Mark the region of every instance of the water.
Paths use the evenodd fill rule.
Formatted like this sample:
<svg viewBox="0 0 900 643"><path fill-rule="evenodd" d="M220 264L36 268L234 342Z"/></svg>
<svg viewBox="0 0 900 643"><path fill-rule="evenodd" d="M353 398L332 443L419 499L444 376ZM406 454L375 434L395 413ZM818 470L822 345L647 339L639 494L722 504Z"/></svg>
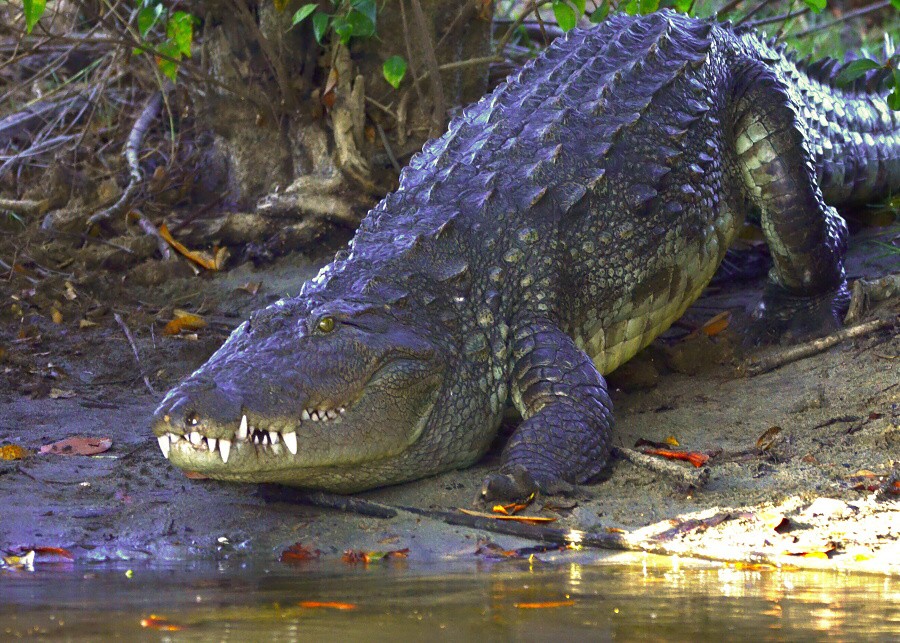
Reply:
<svg viewBox="0 0 900 643"><path fill-rule="evenodd" d="M163 568L133 568L129 579L125 567L41 567L32 572L0 570L0 639L95 641L99 639L195 641L404 640L438 639L443 640L767 640L900 640L900 579L832 572L745 570L649 557L635 564L517 561L425 565L397 559L352 566L334 560L291 566L274 563L268 567L208 564Z"/></svg>

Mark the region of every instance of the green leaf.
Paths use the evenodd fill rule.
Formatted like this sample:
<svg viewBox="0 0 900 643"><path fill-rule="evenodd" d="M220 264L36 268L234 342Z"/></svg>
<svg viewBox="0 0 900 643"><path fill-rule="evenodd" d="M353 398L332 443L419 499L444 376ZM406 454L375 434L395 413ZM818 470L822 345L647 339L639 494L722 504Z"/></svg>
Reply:
<svg viewBox="0 0 900 643"><path fill-rule="evenodd" d="M610 7L609 0L603 0L599 7L591 14L590 18L590 22L596 24L601 22L606 19L610 11Z"/></svg>
<svg viewBox="0 0 900 643"><path fill-rule="evenodd" d="M351 0L351 8L367 17L374 27L376 21L377 9L374 0Z"/></svg>
<svg viewBox="0 0 900 643"><path fill-rule="evenodd" d="M900 87L895 87L893 91L888 95L887 99L887 103L889 107L893 110L900 111Z"/></svg>
<svg viewBox="0 0 900 643"><path fill-rule="evenodd" d="M684 13L689 13L693 5L693 0L674 0L673 6L676 11Z"/></svg>
<svg viewBox="0 0 900 643"><path fill-rule="evenodd" d="M643 16L654 12L658 10L660 2L659 0L640 0L640 12Z"/></svg>
<svg viewBox="0 0 900 643"><path fill-rule="evenodd" d="M891 0L891 3L893 7L900 11L900 0Z"/></svg>
<svg viewBox="0 0 900 643"><path fill-rule="evenodd" d="M347 45L353 35L353 27L345 17L338 16L333 19L332 28L339 37L341 43Z"/></svg>
<svg viewBox="0 0 900 643"><path fill-rule="evenodd" d="M375 34L375 23L365 14L353 8L348 14L345 21L350 25L351 30L350 32L352 36L361 38L370 37Z"/></svg>
<svg viewBox="0 0 900 643"><path fill-rule="evenodd" d="M158 57L156 59L157 65L162 73L172 81L176 81L179 63ZM168 40L156 48L158 52L176 60L180 60L182 53L177 43L173 40Z"/></svg>
<svg viewBox="0 0 900 643"><path fill-rule="evenodd" d="M634 16L640 14L640 0L629 0L629 2L625 5L624 10L626 14Z"/></svg>
<svg viewBox="0 0 900 643"><path fill-rule="evenodd" d="M321 45L328 28L331 18L328 14L317 12L312 17L314 34L316 41Z"/></svg>
<svg viewBox="0 0 900 643"><path fill-rule="evenodd" d="M577 22L577 17L575 12L569 4L561 0L554 0L552 3L552 9L558 24L561 29L566 32L574 28Z"/></svg>
<svg viewBox="0 0 900 643"><path fill-rule="evenodd" d="M407 71L407 62L402 56L396 55L387 59L383 65L383 74L386 81L397 90Z"/></svg>
<svg viewBox="0 0 900 643"><path fill-rule="evenodd" d="M157 23L164 10L163 4L156 4L142 7L138 14L137 21L139 32L142 38L146 37L148 33Z"/></svg>
<svg viewBox="0 0 900 643"><path fill-rule="evenodd" d="M578 16L584 15L586 10L586 0L570 0L575 7Z"/></svg>
<svg viewBox="0 0 900 643"><path fill-rule="evenodd" d="M292 19L292 27L298 24L304 20L316 10L317 4L312 3L301 6L301 8L296 11Z"/></svg>
<svg viewBox="0 0 900 643"><path fill-rule="evenodd" d="M803 0L804 4L806 4L814 13L818 14L826 8L827 4L827 0Z"/></svg>
<svg viewBox="0 0 900 643"><path fill-rule="evenodd" d="M23 7L26 24L27 33L30 34L33 28L45 12L46 4L46 0L23 0Z"/></svg>
<svg viewBox="0 0 900 643"><path fill-rule="evenodd" d="M193 33L193 24L194 20L193 16L189 13L181 11L176 11L172 13L167 22L167 37L176 47L179 52L184 56L190 58Z"/></svg>
<svg viewBox="0 0 900 643"><path fill-rule="evenodd" d="M862 58L848 63L839 73L836 80L839 85L848 85L858 78L862 76L868 71L882 67L882 65L876 61L870 59Z"/></svg>

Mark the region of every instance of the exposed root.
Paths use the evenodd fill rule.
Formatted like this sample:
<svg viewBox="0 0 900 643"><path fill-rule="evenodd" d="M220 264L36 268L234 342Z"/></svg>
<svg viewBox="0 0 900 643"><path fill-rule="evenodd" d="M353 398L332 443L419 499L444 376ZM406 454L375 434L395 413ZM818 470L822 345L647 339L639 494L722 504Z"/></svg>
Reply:
<svg viewBox="0 0 900 643"><path fill-rule="evenodd" d="M140 149L145 135L162 107L163 95L162 91L157 91L151 96L134 125L129 135L125 148L125 156L128 163L130 177L128 185L119 199L111 206L92 215L88 220L88 225L94 225L100 222L121 214L127 209L142 182L142 174L140 169L139 158Z"/></svg>

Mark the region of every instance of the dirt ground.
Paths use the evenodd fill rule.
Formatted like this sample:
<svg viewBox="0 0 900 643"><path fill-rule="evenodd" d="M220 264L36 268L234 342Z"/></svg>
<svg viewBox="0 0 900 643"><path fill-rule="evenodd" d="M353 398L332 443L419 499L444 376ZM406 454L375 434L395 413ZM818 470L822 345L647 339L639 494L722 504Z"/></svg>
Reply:
<svg viewBox="0 0 900 643"><path fill-rule="evenodd" d="M222 272L194 275L181 260L169 264L99 243L69 240L40 251L10 231L0 238L0 256L14 269L0 274L0 453L15 457L11 444L28 450L25 458L0 460L0 550L9 553L35 547L63 547L82 560L138 559L160 561L247 556L271 560L295 541L333 556L347 549L374 551L409 548L409 559L431 560L473 556L487 537L504 552L529 545L528 540L449 525L403 511L387 520L272 499L255 486L189 479L164 459L149 431L149 416L165 390L201 364L250 311L298 290L334 250L324 247L317 257L292 256L258 270L247 264ZM620 534L623 540L670 553L755 564L795 565L900 574L900 502L891 478L900 461L900 331L897 326L842 343L825 352L752 378L740 375L738 347L744 310L759 293L760 280L712 287L671 332L609 378L617 417L616 444L631 448L639 438L659 442L674 439L685 449L709 454L710 481L695 489L617 459L600 481L585 487L576 498L547 506L539 498L526 513L557 518L552 526L590 533ZM359 495L375 503L447 510L471 507L484 475L497 461L497 449L476 467ZM900 223L856 234L847 271L851 279L900 271L900 255L879 244L896 244ZM41 446L73 436L111 439L112 447L94 456L40 454ZM183 337L161 333L178 308L202 315L209 325ZM712 337L686 334L725 309L733 313L728 328ZM900 301L883 303L875 314L896 320ZM757 440L771 428L771 444L758 448ZM124 329L133 335L137 359Z"/></svg>

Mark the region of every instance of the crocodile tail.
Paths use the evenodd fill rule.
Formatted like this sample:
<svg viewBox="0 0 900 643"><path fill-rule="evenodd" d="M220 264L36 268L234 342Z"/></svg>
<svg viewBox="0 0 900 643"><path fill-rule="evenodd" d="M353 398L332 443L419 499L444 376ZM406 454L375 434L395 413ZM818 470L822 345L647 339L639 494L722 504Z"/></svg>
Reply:
<svg viewBox="0 0 900 643"><path fill-rule="evenodd" d="M810 145L822 191L827 202L836 205L878 201L900 192L900 112L889 109L887 102L891 70L879 69L870 71L849 85L838 84L838 78L845 65L831 58L799 61L782 51L786 75L791 77L800 94L802 115L810 134Z"/></svg>

